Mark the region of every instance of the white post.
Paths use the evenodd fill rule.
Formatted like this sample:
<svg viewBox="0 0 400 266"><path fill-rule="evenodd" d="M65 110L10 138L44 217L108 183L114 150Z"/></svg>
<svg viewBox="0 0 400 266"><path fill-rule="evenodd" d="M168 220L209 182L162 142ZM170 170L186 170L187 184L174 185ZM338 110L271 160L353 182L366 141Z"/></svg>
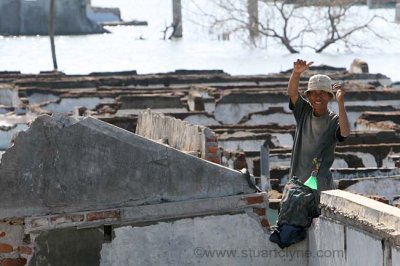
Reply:
<svg viewBox="0 0 400 266"><path fill-rule="evenodd" d="M270 176L269 157L269 147L267 141L265 141L260 150L260 162L261 174L260 178L261 184L261 189L262 191L266 191L270 190Z"/></svg>

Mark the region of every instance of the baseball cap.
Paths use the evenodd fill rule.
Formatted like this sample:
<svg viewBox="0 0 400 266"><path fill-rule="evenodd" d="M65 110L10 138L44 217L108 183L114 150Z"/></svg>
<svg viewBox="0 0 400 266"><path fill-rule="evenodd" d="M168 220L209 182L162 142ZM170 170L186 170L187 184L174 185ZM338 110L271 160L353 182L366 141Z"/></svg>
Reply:
<svg viewBox="0 0 400 266"><path fill-rule="evenodd" d="M318 74L315 75L311 76L308 83L308 89L304 92L306 93L310 91L321 90L321 91L325 91L331 94L334 99L335 96L332 89L332 82L331 78L326 75Z"/></svg>

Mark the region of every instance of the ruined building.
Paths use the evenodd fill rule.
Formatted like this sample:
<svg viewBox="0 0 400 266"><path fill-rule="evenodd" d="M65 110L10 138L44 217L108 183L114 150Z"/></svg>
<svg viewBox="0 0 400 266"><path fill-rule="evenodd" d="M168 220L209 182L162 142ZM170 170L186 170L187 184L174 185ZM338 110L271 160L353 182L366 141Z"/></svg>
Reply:
<svg viewBox="0 0 400 266"><path fill-rule="evenodd" d="M0 35L48 35L49 31L49 0L0 0ZM55 34L62 35L101 33L107 32L104 28L88 18L87 13L92 14L90 5L87 5L87 0L57 0L55 3Z"/></svg>
<svg viewBox="0 0 400 266"><path fill-rule="evenodd" d="M4 189L0 196L0 262L5 265L393 265L400 264L400 211L397 207L399 195L399 87L383 74L353 73L343 68L317 66L311 68L308 75L318 72L328 73L334 80L344 81L347 87L346 106L352 123L352 134L346 142L338 146L332 172L340 189L323 192L321 196L322 215L312 223L306 240L283 250L268 240L270 225L275 222L271 216L279 199L272 199L272 191L279 193L287 180L290 149L293 141L294 123L287 106L286 87L290 72L255 76L232 76L220 71L181 71L138 76L135 71L112 73L94 73L87 75L70 75L46 73L35 75L7 72L0 73L0 186ZM269 146L269 173L271 188L264 192L257 192L252 184L260 179L260 145ZM250 178L238 170L247 167L252 174ZM299 85L304 88L308 78L306 74Z"/></svg>

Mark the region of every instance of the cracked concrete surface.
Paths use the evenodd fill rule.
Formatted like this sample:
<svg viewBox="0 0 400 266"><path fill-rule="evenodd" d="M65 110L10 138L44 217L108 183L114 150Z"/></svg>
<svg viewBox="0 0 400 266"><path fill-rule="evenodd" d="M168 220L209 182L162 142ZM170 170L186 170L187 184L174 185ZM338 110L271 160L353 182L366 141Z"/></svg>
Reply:
<svg viewBox="0 0 400 266"><path fill-rule="evenodd" d="M27 131L19 133L13 145L3 154L0 166L0 187L9 187L0 196L2 207L0 217L27 216L32 214L41 215L50 212L60 212L110 208L123 205L128 206L165 201L179 201L189 199L226 196L253 192L240 172L193 157L177 150L144 138L127 131L93 118L53 117L42 115L35 120Z"/></svg>

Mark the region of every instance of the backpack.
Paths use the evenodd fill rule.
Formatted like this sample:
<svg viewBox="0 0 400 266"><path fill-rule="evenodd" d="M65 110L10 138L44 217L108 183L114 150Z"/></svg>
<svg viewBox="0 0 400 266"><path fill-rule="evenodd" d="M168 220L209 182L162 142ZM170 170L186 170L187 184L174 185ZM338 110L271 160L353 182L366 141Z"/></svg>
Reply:
<svg viewBox="0 0 400 266"><path fill-rule="evenodd" d="M318 217L320 214L320 209L319 205L320 201L320 196L319 192L306 186L295 177L293 176L285 186L280 204L280 209L277 223L277 227L274 228L269 240L279 245L282 249L305 239L306 237L306 229L312 224L312 219Z"/></svg>
<svg viewBox="0 0 400 266"><path fill-rule="evenodd" d="M277 225L289 224L302 227L308 227L312 224L312 219L320 215L320 195L318 191L310 188L306 186L300 181L296 177L292 177L289 181L285 186L280 204L280 212L279 212Z"/></svg>

